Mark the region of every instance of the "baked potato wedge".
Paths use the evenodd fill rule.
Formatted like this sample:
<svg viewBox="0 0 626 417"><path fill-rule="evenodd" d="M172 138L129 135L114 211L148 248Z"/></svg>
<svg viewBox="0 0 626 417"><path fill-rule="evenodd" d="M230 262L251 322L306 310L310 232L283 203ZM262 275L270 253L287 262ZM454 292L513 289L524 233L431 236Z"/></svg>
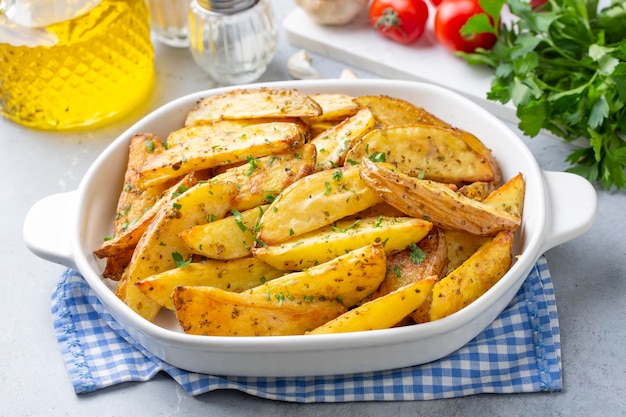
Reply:
<svg viewBox="0 0 626 417"><path fill-rule="evenodd" d="M355 98L354 100L359 106L367 108L371 110L377 123L377 127L383 127L405 125L417 123L423 123L436 126L451 127L448 123L440 119L424 109L406 101L398 98L385 95L363 95Z"/></svg>
<svg viewBox="0 0 626 417"><path fill-rule="evenodd" d="M448 268L451 270L455 269L463 263L485 243L491 238L487 236L480 236L461 231L453 230L446 230L446 241L448 257Z"/></svg>
<svg viewBox="0 0 626 417"><path fill-rule="evenodd" d="M517 218L521 219L522 215L525 198L525 181L522 174L518 172L518 174L496 189L491 192L482 202L485 204L504 211Z"/></svg>
<svg viewBox="0 0 626 417"><path fill-rule="evenodd" d="M450 128L424 124L412 124L372 130L364 135L347 153L345 160L355 165L365 158L394 165L396 169L410 176L447 183L458 184L470 183L478 181L497 183L500 179L499 167L488 149L476 138L471 134Z"/></svg>
<svg viewBox="0 0 626 417"><path fill-rule="evenodd" d="M458 230L482 236L491 236L501 230L515 231L521 225L521 218L499 208L463 196L457 193L444 184L429 180L421 180L407 175L397 170L390 164L375 163L364 157L360 169L362 179L387 202L411 217L422 218L432 222L435 226L448 230Z"/></svg>
<svg viewBox="0 0 626 417"><path fill-rule="evenodd" d="M275 245L255 247L252 251L255 257L260 259L278 269L287 270L303 270L329 261L348 252L372 243L381 243L386 254L390 254L403 250L413 243L419 241L426 236L432 227L431 223L423 220L406 217L379 217L360 218L348 217L327 226Z"/></svg>
<svg viewBox="0 0 626 417"><path fill-rule="evenodd" d="M323 111L321 106L309 96L293 89L260 88L258 89L239 89L207 97L198 101L194 107L188 114L185 121L185 126L225 119L277 118L288 117L311 117L320 116Z"/></svg>
<svg viewBox="0 0 626 417"><path fill-rule="evenodd" d="M521 219L525 196L525 182L522 174L520 173L492 192L481 201L485 204L503 210L512 215ZM453 230L445 231L448 250L449 268L452 270L459 266L473 254L476 250L486 242L490 238L483 236L479 236L465 232Z"/></svg>
<svg viewBox="0 0 626 417"><path fill-rule="evenodd" d="M309 97L319 104L323 112L318 116L314 116L302 117L302 120L309 125L313 125L324 122L329 122L333 123L355 115L361 108L354 100L354 97L350 95L338 93L318 93L314 94L310 94Z"/></svg>
<svg viewBox="0 0 626 417"><path fill-rule="evenodd" d="M332 300L304 300L282 294L273 296L228 292L215 287L191 286L179 286L174 289L173 297L177 319L183 330L188 334L218 336L267 336L300 335L342 314L346 310L342 304Z"/></svg>
<svg viewBox="0 0 626 417"><path fill-rule="evenodd" d="M208 286L234 292L241 292L283 275L283 271L277 270L257 259L249 257L225 261L209 259L191 263L182 267L171 269L151 276L136 283L137 288L162 307L173 310L174 306L172 298L174 288L178 286Z"/></svg>
<svg viewBox="0 0 626 417"><path fill-rule="evenodd" d="M417 322L421 322L424 317L428 317L428 321L433 321L450 315L460 310L477 299L493 286L510 268L512 264L512 256L513 234L508 231L502 231L485 243L463 263L435 284L428 299L413 315Z"/></svg>
<svg viewBox="0 0 626 417"><path fill-rule="evenodd" d="M223 172L214 176L211 181L223 181L238 184L240 190L233 203L233 208L240 211L244 211L268 203L278 196L282 191L297 180L313 173L316 160L316 150L313 144L305 144L301 148L285 153L258 158L251 158L245 164L230 168Z"/></svg>
<svg viewBox="0 0 626 417"><path fill-rule="evenodd" d="M110 279L114 281L120 281L124 272L127 268L132 258L134 247L132 247L124 251L108 257L106 259L105 267L103 271L103 277Z"/></svg>
<svg viewBox="0 0 626 417"><path fill-rule="evenodd" d="M437 228L432 228L428 234L422 239L412 244L406 249L388 256L387 259L387 267L385 279L377 289L369 298L372 299L380 297L392 292L408 284L416 282L429 277L433 277L437 279L442 278L447 270L448 260L445 230Z"/></svg>
<svg viewBox="0 0 626 417"><path fill-rule="evenodd" d="M316 171L333 168L344 165L344 161L347 153L352 146L366 133L372 129L374 125L374 119L372 114L369 109L365 108L360 110L354 115L347 118L338 124L323 132L314 137L310 142L317 148L317 156Z"/></svg>
<svg viewBox="0 0 626 417"><path fill-rule="evenodd" d="M259 231L257 237L257 246L270 245L275 245L332 223L344 217L352 215L381 202L381 198L359 177L359 167L346 167L317 172L301 179L287 187L271 204L262 217Z"/></svg>
<svg viewBox="0 0 626 417"><path fill-rule="evenodd" d="M381 244L371 244L347 253L330 261L299 272L293 272L246 291L251 294L270 294L283 293L294 297L336 299L349 309L376 289L384 279L386 267L386 256Z"/></svg>
<svg viewBox="0 0 626 417"><path fill-rule="evenodd" d="M194 226L181 232L180 237L187 246L190 252L212 259L225 260L242 258L250 256L255 242L257 227L262 215L269 205L264 205L241 212L234 210L226 217L204 224Z"/></svg>
<svg viewBox="0 0 626 417"><path fill-rule="evenodd" d="M143 165L140 171L140 187L145 188L183 175L189 172L246 161L251 158L255 158L287 152L301 147L306 141L308 133L300 123L284 122L268 122L270 123L248 124L234 129L214 124L196 125L183 128L185 139L172 144L164 151L149 158ZM180 131L176 131L179 136L184 135Z"/></svg>
<svg viewBox="0 0 626 417"><path fill-rule="evenodd" d="M237 194L237 188L234 184L206 182L198 184L179 195L170 204L163 207L156 215L153 221L137 244L128 269L117 288L117 294L130 308L149 321L153 321L160 309L160 305L149 298L135 286L136 282L158 273L174 268L187 261L191 254L186 245L179 236L180 232L196 225L206 223L208 218L223 218L230 208L232 200Z"/></svg>
<svg viewBox="0 0 626 417"><path fill-rule="evenodd" d="M493 182L485 182L477 181L472 183L464 185L459 188L457 192L462 195L468 198L479 201L483 201L487 196L497 188L497 184Z"/></svg>
<svg viewBox="0 0 626 417"><path fill-rule="evenodd" d="M142 214L136 212L137 217L130 220L115 234L113 238L105 240L100 247L93 251L98 258L110 258L118 255L124 252L132 251L157 213L179 195L197 183L194 172L185 176L173 186L166 190L161 197L154 201L152 205L144 205ZM161 187L157 186L148 189L146 191ZM133 206L133 203L128 204ZM119 218L120 214L116 217Z"/></svg>
<svg viewBox="0 0 626 417"><path fill-rule="evenodd" d="M425 301L435 282L436 277L429 277L416 282L410 283L376 299L367 302L346 312L339 316L306 333L307 335L341 333L375 330L390 328L400 322Z"/></svg>
<svg viewBox="0 0 626 417"><path fill-rule="evenodd" d="M153 134L149 133L134 134L130 141L127 166L125 171L123 186L118 201L116 215L113 226L114 237L126 229L131 225L135 224L143 215L143 213L157 202L172 184L161 184L158 186L146 189L139 188L139 172L145 161L154 155L161 153L165 150L164 140Z"/></svg>

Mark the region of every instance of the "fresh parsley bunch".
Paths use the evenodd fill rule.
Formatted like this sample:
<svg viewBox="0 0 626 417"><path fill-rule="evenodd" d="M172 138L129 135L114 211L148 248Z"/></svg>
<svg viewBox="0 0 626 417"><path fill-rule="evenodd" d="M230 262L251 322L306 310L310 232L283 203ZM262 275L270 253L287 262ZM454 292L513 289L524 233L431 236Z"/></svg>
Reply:
<svg viewBox="0 0 626 417"><path fill-rule="evenodd" d="M600 182L605 189L626 187L626 0L612 0L612 4L598 11L598 0L550 0L544 5L533 11L528 0L479 0L485 14L474 15L460 31L466 35L483 32L493 32L499 37L493 50L479 50L472 54L458 53L470 63L487 65L496 69L488 99L505 103L512 101L516 107L519 127L526 135L534 138L543 128L568 142L584 138L586 146L572 152L566 160L571 164L569 171L583 176L593 182ZM512 17L509 22L503 22L501 13L506 3Z"/></svg>

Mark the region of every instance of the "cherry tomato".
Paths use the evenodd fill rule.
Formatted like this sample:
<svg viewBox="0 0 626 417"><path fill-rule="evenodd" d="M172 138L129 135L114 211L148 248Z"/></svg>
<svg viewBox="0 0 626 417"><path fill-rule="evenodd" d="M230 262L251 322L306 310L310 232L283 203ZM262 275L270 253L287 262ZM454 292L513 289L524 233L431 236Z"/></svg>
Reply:
<svg viewBox="0 0 626 417"><path fill-rule="evenodd" d="M433 6L437 7L442 1L443 0L430 0L430 2Z"/></svg>
<svg viewBox="0 0 626 417"><path fill-rule="evenodd" d="M474 52L478 48L491 49L497 41L497 37L491 33L482 33L476 34L471 37L466 37L460 34L460 30L473 15L484 12L477 0L444 0L437 8L434 21L434 28L435 34L438 40L443 46L452 51Z"/></svg>
<svg viewBox="0 0 626 417"><path fill-rule="evenodd" d="M373 0L369 9L369 16L371 25L382 35L400 43L409 44L420 38L424 33L426 26L429 12L428 7L424 0Z"/></svg>
<svg viewBox="0 0 626 417"><path fill-rule="evenodd" d="M548 0L531 0L531 5L532 9L534 9L538 8L548 2L546 1Z"/></svg>

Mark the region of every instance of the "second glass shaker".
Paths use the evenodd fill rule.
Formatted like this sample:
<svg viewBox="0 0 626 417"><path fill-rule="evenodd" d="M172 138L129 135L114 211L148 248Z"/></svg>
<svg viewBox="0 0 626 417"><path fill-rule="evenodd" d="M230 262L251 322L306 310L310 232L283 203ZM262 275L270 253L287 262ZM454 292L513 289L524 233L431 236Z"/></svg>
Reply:
<svg viewBox="0 0 626 417"><path fill-rule="evenodd" d="M248 83L257 80L266 70L276 51L277 39L277 29L269 0L192 0L189 24L189 39L191 51L196 62L207 71L213 80L222 85L228 85Z"/></svg>

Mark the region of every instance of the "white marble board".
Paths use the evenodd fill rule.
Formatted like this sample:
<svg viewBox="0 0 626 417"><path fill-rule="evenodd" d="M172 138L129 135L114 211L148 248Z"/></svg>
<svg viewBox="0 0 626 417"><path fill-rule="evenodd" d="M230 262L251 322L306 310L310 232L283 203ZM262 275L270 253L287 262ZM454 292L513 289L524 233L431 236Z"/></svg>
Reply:
<svg viewBox="0 0 626 417"><path fill-rule="evenodd" d="M493 77L491 69L469 65L463 60L453 55L438 44L432 29L432 14L426 34L412 45L403 45L382 37L371 28L366 10L351 23L343 26L324 26L316 24L302 9L296 8L283 20L288 42L297 47L343 62L349 67L362 69L386 78L415 80L428 82L449 88L468 97L499 117L512 122L516 122L515 110L512 104L503 105L497 102L487 100L486 95Z"/></svg>

